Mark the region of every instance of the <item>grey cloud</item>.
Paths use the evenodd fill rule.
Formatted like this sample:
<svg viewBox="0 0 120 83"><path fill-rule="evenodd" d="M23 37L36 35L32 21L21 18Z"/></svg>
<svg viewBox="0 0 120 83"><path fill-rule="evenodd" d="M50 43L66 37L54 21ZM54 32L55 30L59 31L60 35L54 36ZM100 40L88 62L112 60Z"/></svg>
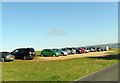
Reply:
<svg viewBox="0 0 120 83"><path fill-rule="evenodd" d="M63 36L67 33L63 32L65 31L59 28L52 28L48 30L48 35L51 36Z"/></svg>

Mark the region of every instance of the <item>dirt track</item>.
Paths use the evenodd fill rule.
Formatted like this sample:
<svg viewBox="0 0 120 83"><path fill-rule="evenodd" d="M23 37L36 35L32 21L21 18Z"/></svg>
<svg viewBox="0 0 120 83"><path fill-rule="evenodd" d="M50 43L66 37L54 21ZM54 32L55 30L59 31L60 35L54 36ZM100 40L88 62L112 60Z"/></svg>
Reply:
<svg viewBox="0 0 120 83"><path fill-rule="evenodd" d="M37 57L33 60L31 61L44 61L57 60L61 60L75 58L79 58L92 56L91 57L99 56L103 56L110 55L105 53L108 52L112 52L110 51L105 51L103 52L93 52L81 54L74 54L65 56L53 57Z"/></svg>

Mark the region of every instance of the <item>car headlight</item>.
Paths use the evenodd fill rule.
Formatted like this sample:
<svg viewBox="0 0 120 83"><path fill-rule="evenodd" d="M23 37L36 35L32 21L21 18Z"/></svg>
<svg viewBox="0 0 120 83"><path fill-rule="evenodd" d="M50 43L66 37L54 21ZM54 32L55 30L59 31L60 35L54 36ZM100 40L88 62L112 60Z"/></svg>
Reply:
<svg viewBox="0 0 120 83"><path fill-rule="evenodd" d="M10 54L9 56L6 56L6 58L10 58Z"/></svg>
<svg viewBox="0 0 120 83"><path fill-rule="evenodd" d="M67 54L67 52L64 52L64 54Z"/></svg>

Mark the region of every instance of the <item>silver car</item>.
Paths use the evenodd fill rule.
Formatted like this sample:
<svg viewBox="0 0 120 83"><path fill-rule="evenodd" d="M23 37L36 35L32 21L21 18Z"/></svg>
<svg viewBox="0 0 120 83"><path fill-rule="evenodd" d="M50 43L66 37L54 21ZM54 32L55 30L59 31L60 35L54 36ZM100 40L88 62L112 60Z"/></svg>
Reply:
<svg viewBox="0 0 120 83"><path fill-rule="evenodd" d="M61 55L66 56L69 54L67 52L62 50L63 49L52 49L54 50L61 53Z"/></svg>

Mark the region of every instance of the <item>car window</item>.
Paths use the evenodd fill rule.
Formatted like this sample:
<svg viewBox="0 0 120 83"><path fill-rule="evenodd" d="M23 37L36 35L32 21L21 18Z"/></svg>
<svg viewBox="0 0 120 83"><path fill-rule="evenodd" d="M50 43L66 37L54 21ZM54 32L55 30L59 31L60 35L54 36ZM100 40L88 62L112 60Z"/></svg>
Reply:
<svg viewBox="0 0 120 83"><path fill-rule="evenodd" d="M53 51L49 49L48 51L50 52Z"/></svg>
<svg viewBox="0 0 120 83"><path fill-rule="evenodd" d="M15 50L14 52L19 52L19 50Z"/></svg>
<svg viewBox="0 0 120 83"><path fill-rule="evenodd" d="M42 50L45 51L46 51L46 49Z"/></svg>
<svg viewBox="0 0 120 83"><path fill-rule="evenodd" d="M48 49L44 50L48 52L49 50Z"/></svg>
<svg viewBox="0 0 120 83"><path fill-rule="evenodd" d="M58 49L58 51L63 51L60 49Z"/></svg>
<svg viewBox="0 0 120 83"><path fill-rule="evenodd" d="M50 50L48 49L43 50L47 52Z"/></svg>
<svg viewBox="0 0 120 83"><path fill-rule="evenodd" d="M19 52L28 52L28 50L26 49L20 49Z"/></svg>

